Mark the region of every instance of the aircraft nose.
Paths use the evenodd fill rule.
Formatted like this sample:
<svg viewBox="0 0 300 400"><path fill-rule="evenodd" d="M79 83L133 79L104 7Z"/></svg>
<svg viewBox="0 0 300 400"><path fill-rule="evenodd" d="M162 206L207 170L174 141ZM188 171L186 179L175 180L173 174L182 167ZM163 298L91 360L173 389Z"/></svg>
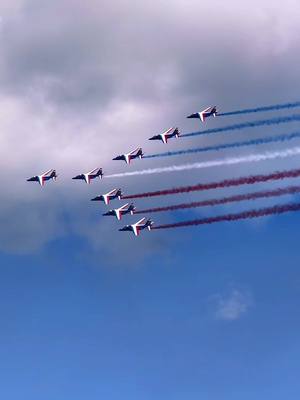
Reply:
<svg viewBox="0 0 300 400"><path fill-rule="evenodd" d="M101 198L101 196L97 196L93 198L92 197L91 201L99 201Z"/></svg>
<svg viewBox="0 0 300 400"><path fill-rule="evenodd" d="M186 117L189 118L198 118L198 114L196 113L194 113L188 116Z"/></svg>

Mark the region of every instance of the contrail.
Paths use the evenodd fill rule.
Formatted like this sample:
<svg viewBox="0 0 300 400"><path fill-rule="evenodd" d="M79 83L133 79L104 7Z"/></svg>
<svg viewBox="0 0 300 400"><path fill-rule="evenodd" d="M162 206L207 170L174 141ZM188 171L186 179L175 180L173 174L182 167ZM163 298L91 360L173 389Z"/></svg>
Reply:
<svg viewBox="0 0 300 400"><path fill-rule="evenodd" d="M300 121L300 115L294 114L296 115L278 117L269 119L262 120L252 121L236 124L229 125L224 127L208 129L206 130L196 132L181 134L180 137L191 137L201 135L205 135L215 133L225 132L227 131L238 130L263 126L276 125L296 121Z"/></svg>
<svg viewBox="0 0 300 400"><path fill-rule="evenodd" d="M150 169L140 170L130 172L118 173L110 175L106 175L106 178L124 177L140 175L145 175L162 173L169 172L175 172L187 170L200 169L219 166L232 165L270 160L281 158L281 159L300 154L300 146L280 151L268 152L257 154L252 154L244 156L228 158L219 159L194 163L189 164L175 165L171 166L154 168Z"/></svg>
<svg viewBox="0 0 300 400"><path fill-rule="evenodd" d="M223 144L197 148L180 150L176 151L172 151L154 154L143 156L143 158L147 158L168 157L173 156L190 154L206 152L214 151L218 151L233 148L237 148L255 145L261 145L270 143L283 142L289 141L295 139L300 138L300 132L296 132L289 134L284 134L275 136L260 138L244 141Z"/></svg>
<svg viewBox="0 0 300 400"><path fill-rule="evenodd" d="M211 224L224 221L231 222L239 220L249 219L267 216L270 215L281 214L289 212L294 212L300 210L300 203L290 203L292 204L277 205L270 207L263 208L246 211L234 214L227 214L214 217L211 217L180 222L154 226L152 229L163 229L184 227L202 225Z"/></svg>
<svg viewBox="0 0 300 400"><path fill-rule="evenodd" d="M259 112L270 111L275 111L284 109L288 109L295 108L300 106L300 102L298 101L296 102L287 103L283 104L279 104L270 106L263 106L255 108L251 108L233 111L231 112L218 113L217 115L220 116L227 116L243 114L255 113Z"/></svg>
<svg viewBox="0 0 300 400"><path fill-rule="evenodd" d="M283 195L300 193L300 186L291 186L284 188L279 188L274 190L262 191L244 194L234 195L229 197L225 197L217 199L210 199L196 202L184 203L179 204L160 207L144 209L142 210L134 211L134 214L140 214L160 212L181 210L200 207L221 205L234 202L238 202L250 200L254 200L262 198L267 198L283 196Z"/></svg>
<svg viewBox="0 0 300 400"><path fill-rule="evenodd" d="M140 193L124 196L122 196L122 199L126 199L143 198L160 196L194 192L197 191L213 190L215 189L233 187L244 185L248 185L267 182L300 177L300 169L295 169L291 170L287 170L261 175L255 175L230 179L214 182L205 183L201 183L194 185L178 187L149 192Z"/></svg>

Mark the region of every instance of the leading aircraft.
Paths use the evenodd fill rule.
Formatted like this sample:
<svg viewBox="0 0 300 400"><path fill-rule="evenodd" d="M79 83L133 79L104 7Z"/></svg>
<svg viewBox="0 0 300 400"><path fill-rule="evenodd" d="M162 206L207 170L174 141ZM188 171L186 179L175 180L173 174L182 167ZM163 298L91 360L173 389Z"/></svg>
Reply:
<svg viewBox="0 0 300 400"><path fill-rule="evenodd" d="M152 227L153 223L153 221L149 219L147 221L146 218L142 218L142 219L135 223L135 224L128 225L118 230L121 231L132 231L136 237L137 236L140 234L140 231L146 228L150 231Z"/></svg>
<svg viewBox="0 0 300 400"><path fill-rule="evenodd" d="M57 179L57 175L56 170L52 169L51 169L46 172L41 174L41 175L34 176L26 180L29 182L33 181L35 182L39 182L40 186L44 186L45 182L51 179L55 181Z"/></svg>
<svg viewBox="0 0 300 400"><path fill-rule="evenodd" d="M105 204L108 205L110 201L111 200L117 198L120 200L121 200L122 193L121 189L114 189L109 192L105 194L96 196L95 198L91 199L91 201L104 201Z"/></svg>
<svg viewBox="0 0 300 400"><path fill-rule="evenodd" d="M204 122L206 118L212 116L216 117L217 115L217 110L216 106L212 106L214 107L209 107L199 112L194 113L186 117L189 118L198 118L203 122Z"/></svg>
<svg viewBox="0 0 300 400"><path fill-rule="evenodd" d="M128 153L120 155L112 159L115 160L123 160L128 164L130 164L131 160L135 159L136 158L140 158L140 160L143 156L142 148L136 148L136 149Z"/></svg>
<svg viewBox="0 0 300 400"><path fill-rule="evenodd" d="M127 204L125 204L119 208L111 210L110 209L107 213L101 214L104 216L116 216L117 220L121 220L123 214L124 215L130 213L132 216L134 213L135 208L133 204L125 203Z"/></svg>
<svg viewBox="0 0 300 400"><path fill-rule="evenodd" d="M80 174L72 178L74 180L83 180L88 184L90 184L90 181L98 177L102 179L103 175L102 168L96 168L87 173Z"/></svg>
<svg viewBox="0 0 300 400"><path fill-rule="evenodd" d="M174 137L178 138L180 134L179 129L174 127L169 128L169 129L162 133L149 138L149 140L160 140L164 143L167 144L168 139Z"/></svg>

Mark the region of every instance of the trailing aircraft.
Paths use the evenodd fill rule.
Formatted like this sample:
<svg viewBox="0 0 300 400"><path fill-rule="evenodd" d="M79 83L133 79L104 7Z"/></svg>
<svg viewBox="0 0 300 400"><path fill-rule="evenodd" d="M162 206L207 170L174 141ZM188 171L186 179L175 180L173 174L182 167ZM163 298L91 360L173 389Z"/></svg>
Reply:
<svg viewBox="0 0 300 400"><path fill-rule="evenodd" d="M199 112L194 113L186 117L189 118L198 118L203 122L204 122L206 118L212 116L216 117L217 115L217 110L216 106L212 106L214 107L209 107Z"/></svg>
<svg viewBox="0 0 300 400"><path fill-rule="evenodd" d="M132 231L136 237L137 236L140 234L140 231L146 228L150 231L152 227L153 223L153 221L149 219L147 221L146 218L142 218L142 219L138 221L134 224L124 226L123 228L119 229L119 231Z"/></svg>
<svg viewBox="0 0 300 400"><path fill-rule="evenodd" d="M57 175L56 170L52 169L51 169L46 172L41 174L41 175L34 176L26 180L29 182L40 182L38 183L42 186L44 186L45 182L51 179L55 181L57 179Z"/></svg>
<svg viewBox="0 0 300 400"><path fill-rule="evenodd" d="M136 148L136 149L128 153L120 155L112 159L115 160L123 160L128 164L130 164L131 160L135 159L136 158L140 158L140 160L143 156L142 148Z"/></svg>
<svg viewBox="0 0 300 400"><path fill-rule="evenodd" d="M132 216L134 213L135 208L133 204L125 203L122 207L115 209L110 210L106 213L102 214L104 216L117 216L115 217L119 220L121 220L123 214L124 215L130 213Z"/></svg>
<svg viewBox="0 0 300 400"><path fill-rule="evenodd" d="M105 204L108 205L110 201L111 200L117 198L120 200L121 200L122 193L121 189L114 189L109 192L105 194L96 196L95 198L91 199L91 201L104 201Z"/></svg>
<svg viewBox="0 0 300 400"><path fill-rule="evenodd" d="M169 128L169 129L162 133L149 138L149 140L160 140L164 143L167 144L168 139L174 137L178 138L180 134L179 129L174 127Z"/></svg>
<svg viewBox="0 0 300 400"><path fill-rule="evenodd" d="M90 184L91 180L96 178L98 177L102 179L103 175L102 168L96 168L87 173L80 174L72 178L74 180L83 180L88 184Z"/></svg>

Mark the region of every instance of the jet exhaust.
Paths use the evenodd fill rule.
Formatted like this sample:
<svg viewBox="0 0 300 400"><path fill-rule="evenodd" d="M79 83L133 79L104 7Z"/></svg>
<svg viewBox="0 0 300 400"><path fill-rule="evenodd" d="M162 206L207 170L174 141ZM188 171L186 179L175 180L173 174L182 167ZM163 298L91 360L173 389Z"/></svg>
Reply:
<svg viewBox="0 0 300 400"><path fill-rule="evenodd" d="M285 109L289 109L296 108L300 106L300 102L298 100L297 102L293 102L268 106L260 106L262 107L243 109L229 112L219 113L218 112L218 116L229 116L236 115L253 113L269 111L277 111Z"/></svg>
<svg viewBox="0 0 300 400"><path fill-rule="evenodd" d="M191 154L198 153L224 150L234 148L267 144L271 143L286 142L291 140L300 138L300 132L295 132L290 134L284 134L275 136L260 138L244 141L223 144L197 148L180 150L176 151L171 151L162 153L152 154L144 156L144 158L148 158L167 157L181 155Z"/></svg>
<svg viewBox="0 0 300 400"><path fill-rule="evenodd" d="M262 191L244 194L235 195L221 198L217 199L210 199L196 202L184 203L173 205L166 206L162 207L151 208L135 211L134 214L139 214L161 212L173 211L194 208L200 207L222 205L235 202L240 202L250 200L254 200L264 198L268 198L277 197L285 195L290 195L300 193L300 186L290 186L292 187L280 188L274 190Z"/></svg>
<svg viewBox="0 0 300 400"><path fill-rule="evenodd" d="M214 182L205 183L201 183L194 185L178 187L148 192L139 193L130 195L122 196L122 199L126 199L143 198L160 196L169 195L199 191L211 190L221 188L236 187L234 186L249 185L267 182L300 177L300 169L294 169L292 170L288 170L270 173L270 174L253 175L231 179Z"/></svg>
<svg viewBox="0 0 300 400"><path fill-rule="evenodd" d="M246 211L234 214L227 214L218 216L199 219L168 224L156 225L151 229L155 230L160 229L165 229L185 227L203 225L211 224L221 222L231 222L240 220L257 218L272 215L277 215L285 213L290 212L300 211L300 203L290 203L292 204L277 205L270 207L263 208Z"/></svg>
<svg viewBox="0 0 300 400"><path fill-rule="evenodd" d="M276 125L296 121L300 121L300 114L294 114L296 115L277 117L263 120L251 121L246 122L242 123L229 125L224 127L208 129L206 130L196 132L181 134L181 137L192 137L202 135L206 135L216 133L226 132L228 131L239 130L264 126Z"/></svg>
<svg viewBox="0 0 300 400"><path fill-rule="evenodd" d="M284 150L271 152L269 151L259 154L251 154L244 156L219 159L188 164L176 165L171 166L154 168L150 169L140 170L130 172L118 173L110 175L106 175L107 178L124 177L134 176L139 175L146 175L162 173L169 172L175 172L187 170L197 169L201 169L220 166L233 165L244 163L248 163L257 162L276 159L281 159L300 154L300 147L295 147Z"/></svg>

